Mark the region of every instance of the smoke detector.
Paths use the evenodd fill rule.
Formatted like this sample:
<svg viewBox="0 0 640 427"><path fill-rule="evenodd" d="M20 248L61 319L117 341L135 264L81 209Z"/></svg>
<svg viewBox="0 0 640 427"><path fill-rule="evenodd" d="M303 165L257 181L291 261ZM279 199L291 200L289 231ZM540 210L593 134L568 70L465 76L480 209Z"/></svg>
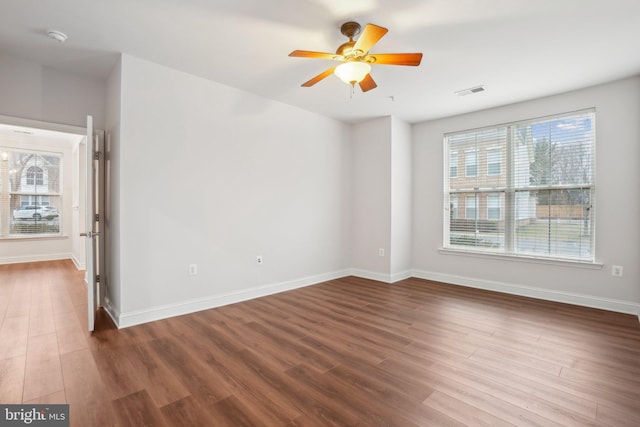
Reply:
<svg viewBox="0 0 640 427"><path fill-rule="evenodd" d="M68 38L68 36L62 32L61 31L53 30L48 30L47 32L47 36L51 39L55 40L61 43L65 42Z"/></svg>

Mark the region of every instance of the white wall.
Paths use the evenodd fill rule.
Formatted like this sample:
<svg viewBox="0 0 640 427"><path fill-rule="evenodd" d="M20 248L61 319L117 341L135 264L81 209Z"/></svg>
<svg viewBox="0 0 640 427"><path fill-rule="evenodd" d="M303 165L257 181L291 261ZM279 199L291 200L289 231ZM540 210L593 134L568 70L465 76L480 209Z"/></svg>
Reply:
<svg viewBox="0 0 640 427"><path fill-rule="evenodd" d="M394 117L392 122L391 157L391 233L390 270L392 282L410 277L412 258L411 254L412 248L412 156L411 129L410 125Z"/></svg>
<svg viewBox="0 0 640 427"><path fill-rule="evenodd" d="M39 238L13 238L0 240L0 264L2 264L71 258L72 252L72 243L70 237L73 229L72 224L72 195L73 185L71 180L73 167L72 145L68 143L58 143L33 135L17 134L12 137L0 137L0 147L17 149L24 148L27 143L30 149L62 155L62 201L61 218L62 236Z"/></svg>
<svg viewBox="0 0 640 427"><path fill-rule="evenodd" d="M119 206L112 208L113 220L118 222L119 273L111 277L112 285L120 289L119 322L125 325L198 309L343 275L350 259L351 151L348 126L324 117L123 54L121 65L121 120L116 162L119 178ZM198 264L198 275L188 277L187 268L190 263ZM264 265L256 265L256 255L263 255Z"/></svg>
<svg viewBox="0 0 640 427"><path fill-rule="evenodd" d="M388 281L391 273L389 258L391 247L391 157L392 123L391 117L384 117L352 125L353 165L353 217L351 266L357 275L377 280ZM384 256L379 256L379 248L384 250Z"/></svg>
<svg viewBox="0 0 640 427"><path fill-rule="evenodd" d="M103 225L105 230L105 279L101 282L102 303L117 321L120 311L121 303L121 252L120 248L121 240L120 220L122 216L120 198L120 138L122 90L121 78L122 68L120 57L106 81L105 134L104 160L105 176L105 212Z"/></svg>
<svg viewBox="0 0 640 427"><path fill-rule="evenodd" d="M353 185L354 196L353 203L352 267L355 275L391 283L411 276L411 218L412 188L411 128L408 124L394 117L388 116L359 123L352 126L352 143L354 148ZM384 250L384 256L379 255L380 249Z"/></svg>
<svg viewBox="0 0 640 427"><path fill-rule="evenodd" d="M474 113L416 124L413 130L413 183L414 187L413 234L413 264L416 276L455 283L637 313L640 307L640 203L636 186L640 181L640 78L636 77L582 90ZM443 133L573 111L590 107L596 107L597 220L596 231L596 257L602 268L582 268L569 264L544 264L510 260L443 254L438 249L442 247L443 201ZM624 265L624 277L617 278L611 276L611 265Z"/></svg>
<svg viewBox="0 0 640 427"><path fill-rule="evenodd" d="M93 115L95 128L104 128L104 98L105 84L100 80L71 74L60 71L29 61L5 55L0 55L0 115L36 120L53 123L86 127L86 115Z"/></svg>

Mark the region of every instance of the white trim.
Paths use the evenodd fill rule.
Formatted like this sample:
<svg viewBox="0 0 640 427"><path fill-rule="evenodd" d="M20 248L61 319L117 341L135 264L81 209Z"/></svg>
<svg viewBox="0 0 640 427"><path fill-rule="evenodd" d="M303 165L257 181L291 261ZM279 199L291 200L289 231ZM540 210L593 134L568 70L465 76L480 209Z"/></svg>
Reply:
<svg viewBox="0 0 640 427"><path fill-rule="evenodd" d="M357 269L350 269L350 275L361 278L377 281L385 283L391 283L392 278L390 274L376 272L367 270Z"/></svg>
<svg viewBox="0 0 640 427"><path fill-rule="evenodd" d="M391 279L390 283L394 283L411 278L412 276L413 278L413 274L412 270L406 270L404 271L398 272L391 274Z"/></svg>
<svg viewBox="0 0 640 427"><path fill-rule="evenodd" d="M73 255L72 254L71 259L78 270L86 270L86 264L84 263L80 263L80 261Z"/></svg>
<svg viewBox="0 0 640 427"><path fill-rule="evenodd" d="M107 310L114 320L119 329L163 319L205 310L274 294L332 280L350 275L350 270L343 270L279 283L256 287L249 289L185 301L131 312L119 313L109 306Z"/></svg>
<svg viewBox="0 0 640 427"><path fill-rule="evenodd" d="M348 269L338 271L244 290L160 306L126 313L122 313L107 300L103 306L118 328L123 328L209 309L279 293L349 276L353 276L388 283L393 283L413 277L441 282L453 285L464 286L522 296L637 315L640 322L640 304L624 301L520 285L419 270L408 270L392 274L388 274L359 269Z"/></svg>
<svg viewBox="0 0 640 427"><path fill-rule="evenodd" d="M456 285L528 297L545 300L570 304L618 312L637 315L640 321L640 303L618 300L613 299L540 288L522 285L486 280L454 275L418 270L413 270L413 277Z"/></svg>
<svg viewBox="0 0 640 427"><path fill-rule="evenodd" d="M118 328L120 328L119 322L120 314L119 310L115 307L111 305L109 300L107 299L102 307L105 310L116 326Z"/></svg>
<svg viewBox="0 0 640 427"><path fill-rule="evenodd" d="M356 277L368 279L382 282L391 284L403 280L407 279L412 277L412 270L407 270L390 274L375 272L367 270L357 269L351 269L351 275Z"/></svg>
<svg viewBox="0 0 640 427"><path fill-rule="evenodd" d="M16 234L11 234L4 236L0 236L0 241L37 241L54 240L58 240L67 239L69 236L66 234L26 234L22 235Z"/></svg>
<svg viewBox="0 0 640 427"><path fill-rule="evenodd" d="M17 126L47 130L78 135L86 135L86 127L82 127L73 125L62 124L37 120L21 118L17 117L0 115L0 122L8 125Z"/></svg>
<svg viewBox="0 0 640 427"><path fill-rule="evenodd" d="M489 250L483 251L478 249L471 251L467 249L445 248L438 248L438 252L444 255L467 256L472 257L496 259L505 261L522 262L557 265L562 266L595 269L602 269L604 263L577 260L566 258L550 258L522 255L511 253L497 253Z"/></svg>
<svg viewBox="0 0 640 427"><path fill-rule="evenodd" d="M0 258L0 265L21 263L36 262L47 261L60 260L71 259L72 257L70 253L59 253L55 254L29 255L4 257Z"/></svg>

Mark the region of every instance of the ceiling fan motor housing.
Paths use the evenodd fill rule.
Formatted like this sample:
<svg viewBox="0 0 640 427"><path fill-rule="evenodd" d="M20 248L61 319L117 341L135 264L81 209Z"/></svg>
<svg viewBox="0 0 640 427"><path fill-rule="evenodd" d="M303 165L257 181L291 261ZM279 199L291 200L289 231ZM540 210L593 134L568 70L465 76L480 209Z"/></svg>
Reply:
<svg viewBox="0 0 640 427"><path fill-rule="evenodd" d="M361 31L361 27L359 23L351 21L344 23L341 27L341 33L347 37L352 41L353 37L359 35Z"/></svg>
<svg viewBox="0 0 640 427"><path fill-rule="evenodd" d="M347 57L351 54L354 53L353 48L355 44L355 41L350 41L344 43L337 48L336 53L337 55L341 55L342 56Z"/></svg>
<svg viewBox="0 0 640 427"><path fill-rule="evenodd" d="M341 27L341 33L350 39L349 41L342 44L336 49L336 54L343 56L347 58L353 56L357 56L357 53L353 49L356 43L353 39L356 36L361 33L361 26L356 22L351 21L344 23Z"/></svg>

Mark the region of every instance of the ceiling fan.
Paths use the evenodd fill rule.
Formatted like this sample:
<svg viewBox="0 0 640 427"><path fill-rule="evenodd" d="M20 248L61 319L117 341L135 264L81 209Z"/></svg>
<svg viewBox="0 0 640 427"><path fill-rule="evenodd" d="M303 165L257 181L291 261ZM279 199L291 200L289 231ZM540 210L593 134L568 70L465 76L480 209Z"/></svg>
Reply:
<svg viewBox="0 0 640 427"><path fill-rule="evenodd" d="M361 30L360 24L353 22L346 22L341 27L341 33L350 39L338 47L335 54L309 51L295 50L288 55L292 57L317 58L335 60L343 63L326 70L301 85L303 87L310 87L322 80L333 73L343 81L353 87L357 82L362 91L366 92L378 87L370 74L371 64L417 66L421 63L422 53L389 53L373 54L369 53L370 49L387 33L388 29L372 24L367 24L358 39L354 40Z"/></svg>

